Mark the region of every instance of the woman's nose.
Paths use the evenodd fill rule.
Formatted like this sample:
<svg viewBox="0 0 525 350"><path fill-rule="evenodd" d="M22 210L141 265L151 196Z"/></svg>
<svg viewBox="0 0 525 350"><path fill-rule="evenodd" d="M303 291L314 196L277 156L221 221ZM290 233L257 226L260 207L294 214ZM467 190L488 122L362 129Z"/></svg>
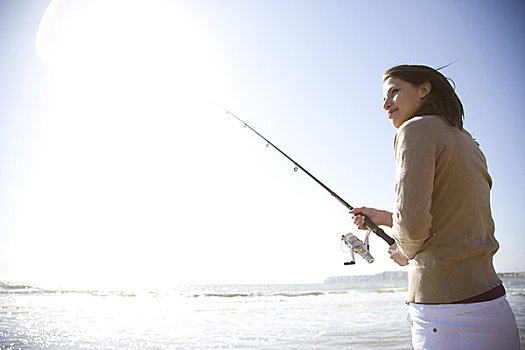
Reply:
<svg viewBox="0 0 525 350"><path fill-rule="evenodd" d="M383 108L385 111L389 109L391 105L391 103L390 99L385 99L383 104Z"/></svg>

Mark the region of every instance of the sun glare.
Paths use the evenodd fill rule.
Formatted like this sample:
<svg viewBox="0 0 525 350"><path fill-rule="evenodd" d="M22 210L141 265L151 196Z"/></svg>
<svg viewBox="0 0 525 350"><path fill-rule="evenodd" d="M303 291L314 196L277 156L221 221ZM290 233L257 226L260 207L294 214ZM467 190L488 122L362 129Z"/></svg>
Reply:
<svg viewBox="0 0 525 350"><path fill-rule="evenodd" d="M38 148L33 176L20 203L23 207L13 225L21 249L28 236L34 242L28 258L14 257L17 267L32 270L30 278L41 277L47 283L67 280L69 284L98 283L124 284L140 278L162 279L163 269L150 270L151 266L182 265L195 258L187 246L201 246L197 237L190 237L197 218L194 195L187 181L198 181L199 165L191 157L204 154L208 146L204 142L212 130L201 127L202 119L210 114L212 96L218 97L217 85L226 86L215 65L211 37L186 8L159 1L101 0L88 2L81 0L53 0L41 20L35 43L37 54L50 68L47 93L48 107L42 117L40 135L35 142ZM180 275L181 282L189 276Z"/></svg>

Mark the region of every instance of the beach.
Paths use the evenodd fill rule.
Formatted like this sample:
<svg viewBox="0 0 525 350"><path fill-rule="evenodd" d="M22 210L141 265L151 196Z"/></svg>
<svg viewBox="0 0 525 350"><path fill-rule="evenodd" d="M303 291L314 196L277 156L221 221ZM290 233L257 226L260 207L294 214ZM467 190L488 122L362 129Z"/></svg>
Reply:
<svg viewBox="0 0 525 350"><path fill-rule="evenodd" d="M168 289L116 290L47 290L32 286L0 283L0 348L5 349L277 349L411 349L409 324L406 320L407 308L405 304L406 280L362 279L353 282L279 285L215 285L181 286ZM508 299L516 316L523 346L525 329L525 277L504 278Z"/></svg>

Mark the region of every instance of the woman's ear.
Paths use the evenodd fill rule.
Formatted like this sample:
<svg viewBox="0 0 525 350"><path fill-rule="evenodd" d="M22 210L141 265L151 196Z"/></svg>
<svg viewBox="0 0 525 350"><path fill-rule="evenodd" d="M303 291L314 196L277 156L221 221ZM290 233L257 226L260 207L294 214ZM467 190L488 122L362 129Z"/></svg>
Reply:
<svg viewBox="0 0 525 350"><path fill-rule="evenodd" d="M419 90L420 98L423 99L427 97L431 92L432 86L430 82L424 82L419 86Z"/></svg>

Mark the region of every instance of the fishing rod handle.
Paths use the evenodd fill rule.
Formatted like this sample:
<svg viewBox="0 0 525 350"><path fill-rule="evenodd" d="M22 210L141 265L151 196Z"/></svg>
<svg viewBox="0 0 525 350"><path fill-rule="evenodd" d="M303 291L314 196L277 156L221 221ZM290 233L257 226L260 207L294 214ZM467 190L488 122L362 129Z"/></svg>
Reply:
<svg viewBox="0 0 525 350"><path fill-rule="evenodd" d="M393 238L392 238L388 235L372 221L367 217L365 215L365 225L369 228L377 235L383 239L390 246L392 246L395 242Z"/></svg>

